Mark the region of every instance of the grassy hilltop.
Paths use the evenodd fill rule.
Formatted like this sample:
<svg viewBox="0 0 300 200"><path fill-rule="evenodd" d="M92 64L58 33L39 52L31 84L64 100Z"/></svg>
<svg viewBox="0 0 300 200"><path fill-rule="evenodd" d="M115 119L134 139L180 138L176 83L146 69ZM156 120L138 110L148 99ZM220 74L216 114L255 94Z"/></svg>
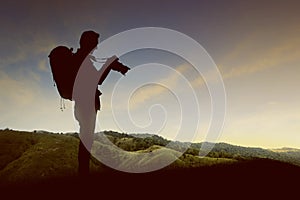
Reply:
<svg viewBox="0 0 300 200"><path fill-rule="evenodd" d="M222 143L217 143L207 157L199 157L199 149L203 143L195 143L191 144L179 142L171 142L159 136L143 134L125 134L109 131L96 134L96 139L93 151L104 148L109 158L124 160L120 165L128 166L135 165L142 167L149 163L163 162L175 156L179 158L169 166L157 171L143 174L133 174L117 171L109 168L102 164L95 158L91 159L91 168L92 174L90 182L101 180L102 185L108 181L114 181L114 184L124 184L123 187L129 183L142 183L148 185L153 181L158 182L155 184L174 184L182 180L186 182L193 180L198 180L202 183L204 182L217 180L223 182L233 181L234 182L259 180L260 182L276 178L278 180L290 181L290 178L296 178L300 177L300 150L287 148L271 150L259 148L253 148L243 147ZM63 185L77 185L77 156L79 139L77 134L57 134L40 131L30 132L15 131L6 129L0 131L0 185L4 186L15 185L24 185L52 183L56 186L58 182L53 183L52 180L58 180L62 181ZM108 146L99 139L104 135L113 143L120 148L125 150L121 154L117 154ZM151 152L146 158L140 161L131 155L140 153L138 152ZM182 150L186 150L181 156ZM190 145L188 149L186 145Z"/></svg>

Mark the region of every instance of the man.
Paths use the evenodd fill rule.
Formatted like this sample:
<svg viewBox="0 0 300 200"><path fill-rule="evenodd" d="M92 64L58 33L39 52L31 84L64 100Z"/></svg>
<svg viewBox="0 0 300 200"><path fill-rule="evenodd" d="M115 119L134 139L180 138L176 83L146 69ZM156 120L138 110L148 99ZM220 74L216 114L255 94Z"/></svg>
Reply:
<svg viewBox="0 0 300 200"><path fill-rule="evenodd" d="M87 176L89 173L89 167L90 153L92 146L95 127L95 123L97 112L100 108L100 101L99 97L101 94L96 85L101 85L107 76L111 69L118 71L124 75L130 69L118 62L118 58L114 56L108 59L99 71L95 67L92 62L97 60L91 55L98 45L99 34L93 31L86 31L81 35L80 42L80 47L77 51L74 57L74 61L77 63L82 63L79 69L74 83L73 92L73 98L75 101L74 114L76 119L79 123L80 128L79 132L80 140L78 156L78 169L79 175L83 176Z"/></svg>
<svg viewBox="0 0 300 200"><path fill-rule="evenodd" d="M73 98L75 101L74 114L76 119L79 123L80 129L79 131L80 141L78 153L78 169L79 175L83 176L87 176L89 172L89 168L90 152L92 145L95 126L96 115L98 110L100 110L100 101L99 97L101 93L96 87L94 90L89 89L90 87L94 87L98 85L88 81L90 77L95 77L98 73L91 60L91 54L98 44L99 34L92 31L86 31L81 35L80 42L80 47L74 56L74 61L77 63L81 63L76 79L74 83L73 92ZM94 102L91 102L91 94L93 96Z"/></svg>

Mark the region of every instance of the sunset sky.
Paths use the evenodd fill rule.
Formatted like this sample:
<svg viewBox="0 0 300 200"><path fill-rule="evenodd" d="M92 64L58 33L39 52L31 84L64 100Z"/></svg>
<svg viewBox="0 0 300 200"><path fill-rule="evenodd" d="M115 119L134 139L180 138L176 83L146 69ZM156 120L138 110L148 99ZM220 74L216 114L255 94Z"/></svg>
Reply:
<svg viewBox="0 0 300 200"><path fill-rule="evenodd" d="M218 141L245 146L256 146L268 148L293 147L300 148L300 7L299 1L254 1L213 1L105 1L48 1L13 1L1 2L0 13L1 28L0 33L0 114L0 129L8 128L20 130L45 130L57 132L78 131L78 126L73 116L73 104L66 101L66 110L60 111L60 98L54 86L48 59L49 52L58 45L64 45L78 49L80 34L86 30L93 30L101 34L100 42L120 32L134 28L145 27L163 27L184 33L202 45L216 63L223 78L227 97L226 118L223 130ZM186 76L200 95L200 108L207 114L209 105L207 89L201 84L196 84L198 79L194 77L189 65L174 55L158 51L147 50L139 52L132 52L120 59L125 65L132 66L156 62L168 65ZM153 87L144 87L136 93L132 101L134 105L137 123L146 123L141 116L148 116L148 109L152 104L169 102L165 110L172 112L167 115L169 122L165 125L170 134L174 127L178 126L178 113L175 108L177 104L167 91ZM115 81L126 78L112 72L100 89L103 93L101 98L102 108L98 118L99 124L97 130L120 130L113 124L110 105L111 90ZM161 72L158 77L159 66L148 67L147 77L166 81L175 87L181 81L173 74ZM137 80L133 76L127 85L135 85ZM129 132L140 132L143 130L126 127ZM203 137L200 132L194 141L201 141ZM168 138L173 137L166 132L160 134ZM206 127L209 122L204 119L201 124ZM153 115L161 115L160 111L153 110ZM126 80L130 80L129 73Z"/></svg>

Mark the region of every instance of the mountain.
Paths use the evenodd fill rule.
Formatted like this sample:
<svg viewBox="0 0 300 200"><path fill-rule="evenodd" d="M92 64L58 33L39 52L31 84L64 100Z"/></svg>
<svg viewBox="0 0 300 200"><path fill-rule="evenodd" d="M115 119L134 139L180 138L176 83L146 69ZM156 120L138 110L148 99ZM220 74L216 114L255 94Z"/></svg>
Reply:
<svg viewBox="0 0 300 200"><path fill-rule="evenodd" d="M117 171L106 166L93 157L91 161L92 177L89 186L99 185L99 179L104 181L101 187L111 181L115 184L120 183L127 185L139 183L150 186L150 182L155 181L157 185L174 184L180 180L187 182L198 179L201 183L208 182L213 183L215 179L226 185L226 181L241 182L251 182L257 179L261 180L283 180L281 184L300 177L300 150L287 148L273 150L258 148L243 147L224 143L208 144L214 146L211 152L205 157L199 157L200 146L205 143L188 143L168 140L156 135L141 134L143 135L119 133L111 131L105 131L96 134L92 153L96 157L98 150L104 159L116 160L120 161L116 166L121 169L132 167L147 171L147 166L176 160L166 167L162 169L148 173L134 174ZM53 187L57 188L58 183L48 180L58 180L65 188L67 184L73 186L82 181L77 179L77 156L79 139L77 133L62 134L39 131L30 132L7 130L0 130L0 186L15 185L25 185L53 183ZM108 141L114 144L125 151L119 151L109 145ZM141 160L138 155L148 152ZM102 140L104 135L108 140Z"/></svg>
<svg viewBox="0 0 300 200"><path fill-rule="evenodd" d="M77 172L77 161L78 139L70 135L48 133L44 132L28 132L8 130L2 130L0 133L0 184L28 181L42 180L51 177L74 176ZM96 168L93 164L93 168Z"/></svg>
<svg viewBox="0 0 300 200"><path fill-rule="evenodd" d="M246 160L259 158L260 159L268 159L281 161L300 166L300 149L287 148L277 149L268 149L249 147L245 147L223 143L209 143L205 142L205 144L213 146L212 150L207 154L207 157L212 158L223 158L230 159L236 161ZM105 134L110 140L113 143L120 148L129 151L133 151L144 150L154 145L165 147L180 152L184 152L183 155L187 155L198 156L200 152L201 147L204 143L193 143L173 141L167 140L159 136L155 135L146 135L149 137L136 137L136 134L129 134L119 133L111 131L105 131L101 133L97 133L97 135Z"/></svg>

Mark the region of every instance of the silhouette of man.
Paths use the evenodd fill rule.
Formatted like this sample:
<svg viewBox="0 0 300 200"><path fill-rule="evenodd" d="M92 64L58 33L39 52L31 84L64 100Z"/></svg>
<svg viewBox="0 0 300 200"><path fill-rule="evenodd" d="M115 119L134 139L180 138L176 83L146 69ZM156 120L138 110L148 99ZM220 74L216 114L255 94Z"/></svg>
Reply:
<svg viewBox="0 0 300 200"><path fill-rule="evenodd" d="M80 140L78 154L78 169L79 175L84 177L89 174L89 170L90 152L92 147L95 127L95 123L97 112L100 108L100 98L101 92L98 90L97 85L101 85L107 76L111 69L121 72L124 75L130 69L118 62L117 63L118 59L115 55L107 60L99 71L95 67L92 62L97 60L92 54L96 48L98 44L99 34L93 31L86 31L82 33L80 40L80 47L77 51L75 55L75 63L82 63L79 69L74 83L73 92L73 99L75 102L74 110L74 114L76 119L79 123L80 128L79 132Z"/></svg>
<svg viewBox="0 0 300 200"><path fill-rule="evenodd" d="M81 35L80 42L80 48L77 50L75 58L77 63L82 63L78 73L81 76L77 76L74 86L75 88L79 89L78 95L74 95L75 104L74 111L75 117L79 123L80 129L79 131L80 141L78 153L78 171L80 175L85 176L89 174L89 170L90 152L92 145L95 126L96 115L98 110L100 110L100 101L99 97L102 93L94 86L97 86L96 80L100 86L106 77L108 73L108 69L106 75L101 77L101 83L99 77L99 72L94 66L92 61L94 58L91 54L98 44L99 34L93 31L86 31ZM90 101L94 99L94 102Z"/></svg>

